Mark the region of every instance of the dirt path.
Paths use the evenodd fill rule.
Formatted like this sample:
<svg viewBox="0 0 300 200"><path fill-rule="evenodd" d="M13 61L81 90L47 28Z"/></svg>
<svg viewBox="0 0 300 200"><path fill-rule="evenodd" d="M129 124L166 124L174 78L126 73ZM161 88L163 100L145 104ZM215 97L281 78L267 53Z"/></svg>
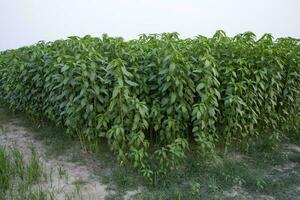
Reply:
<svg viewBox="0 0 300 200"><path fill-rule="evenodd" d="M18 125L18 119L12 119L8 121L0 124L2 130L0 132L0 145L9 147L13 147L19 149L24 155L25 160L29 158L31 154L31 150L32 146L35 149L39 156L44 168L44 171L49 174L49 178L44 182L38 185L45 189L53 191L56 195L56 199L60 200L69 199L73 199L77 200L81 199L88 200L100 200L105 199L105 196L109 194L106 190L107 186L100 183L99 178L93 174L91 168L87 165L63 161L64 160L50 159L44 159L45 152L42 144L38 141L34 140L32 135L27 129L23 127Z"/></svg>

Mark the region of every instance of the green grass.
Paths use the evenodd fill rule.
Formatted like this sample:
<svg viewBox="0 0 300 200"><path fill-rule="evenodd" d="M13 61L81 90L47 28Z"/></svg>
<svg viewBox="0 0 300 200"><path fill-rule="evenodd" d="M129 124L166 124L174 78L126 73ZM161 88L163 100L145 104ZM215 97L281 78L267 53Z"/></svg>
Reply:
<svg viewBox="0 0 300 200"><path fill-rule="evenodd" d="M28 162L24 161L24 158L21 152L16 149L12 148L6 148L0 145L0 199L24 200L45 199L48 194L40 188L35 187L36 183L43 178L43 170L41 162L40 162L34 149L32 147L32 152L30 160Z"/></svg>

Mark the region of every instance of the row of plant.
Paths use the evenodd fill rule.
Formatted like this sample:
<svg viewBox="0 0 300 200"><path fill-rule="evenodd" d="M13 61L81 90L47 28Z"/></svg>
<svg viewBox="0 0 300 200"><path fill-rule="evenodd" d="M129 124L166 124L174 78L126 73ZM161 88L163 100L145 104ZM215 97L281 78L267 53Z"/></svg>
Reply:
<svg viewBox="0 0 300 200"><path fill-rule="evenodd" d="M291 38L280 38L275 40L268 33L257 39L253 33L248 32L231 37L226 36L223 31L219 31L211 38L200 36L190 39L180 39L177 33L168 33L156 35L142 35L138 39L126 41L121 38L114 38L104 35L100 38L88 36L83 38L71 37L66 40L58 40L54 42L40 42L32 46L0 52L0 98L14 109L24 111L39 119L47 119L66 127L68 133L79 137L85 149L96 149L101 139L107 140L111 148L116 154L121 164L131 163L153 182L159 176L175 168L189 150L197 151L199 156L217 158L216 145L225 150L233 144L240 144L246 151L252 141L267 136L272 139L280 137L282 124L291 118L299 115L300 71L300 51L299 40Z"/></svg>

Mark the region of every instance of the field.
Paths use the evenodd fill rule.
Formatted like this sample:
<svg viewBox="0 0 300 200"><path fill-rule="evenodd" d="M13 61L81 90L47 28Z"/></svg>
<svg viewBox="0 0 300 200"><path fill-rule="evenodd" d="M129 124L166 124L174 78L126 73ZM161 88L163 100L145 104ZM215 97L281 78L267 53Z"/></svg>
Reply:
<svg viewBox="0 0 300 200"><path fill-rule="evenodd" d="M104 35L100 38L87 36L83 38L74 37L53 42L40 42L34 45L0 53L0 81L1 123L3 135L0 144L4 146L16 142L17 149L5 148L1 147L2 160L12 157L1 170L4 176L10 165L14 165L16 159L12 156L6 156L22 150L26 160L18 165L25 169L30 168L30 158L34 158L36 162L54 169L55 181L64 186L66 191L57 191L58 186L47 180L54 175L41 172L34 181L24 179L34 194L43 193L46 199L56 195L60 198L86 198L86 193L93 194L95 199L237 199L296 199L300 194L297 186L300 182L299 174L300 102L300 49L299 40L291 38L281 38L274 40L269 33L258 39L250 31L230 38L222 31L218 31L211 39L201 36L191 39L180 39L176 33L153 35L143 35L135 40L126 41L121 38L114 38ZM2 197L12 193L1 178ZM4 179L19 183L18 173L11 171L12 177ZM35 183L43 179L47 186L37 189ZM36 160L40 152L41 161Z"/></svg>

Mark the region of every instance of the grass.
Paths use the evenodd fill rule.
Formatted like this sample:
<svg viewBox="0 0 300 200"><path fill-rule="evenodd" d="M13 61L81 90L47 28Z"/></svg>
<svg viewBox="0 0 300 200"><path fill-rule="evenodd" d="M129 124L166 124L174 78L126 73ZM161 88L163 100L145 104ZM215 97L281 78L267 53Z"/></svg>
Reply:
<svg viewBox="0 0 300 200"><path fill-rule="evenodd" d="M170 172L167 176L159 180L156 185L149 185L135 170L128 166L120 167L115 157L110 151L105 141L101 142L98 151L94 153L81 151L79 142L70 137L65 133L64 129L43 123L38 127L25 116L20 114L5 113L1 111L0 116L0 123L6 120L10 117L17 118L22 118L23 121L21 125L31 129L35 138L43 142L48 156L53 156L59 158L63 158L73 162L81 162L91 167L96 175L99 175L99 181L107 185L107 189L113 191L106 199L113 200L124 199L124 195L129 191L139 191L131 199L144 200L160 199L163 200L173 200L188 199L192 200L205 199L257 199L264 195L270 196L276 199L295 199L300 194L296 187L300 184L300 157L299 152L293 151L287 151L285 145L270 146L267 137L265 141L256 142L252 145L247 153L243 152L239 152L239 149L231 149L227 157L222 157L222 162L215 164L198 159L190 152L188 156L177 171ZM286 138L281 143L289 142L293 142L297 145L300 145L297 134L293 132L290 139ZM289 169L280 171L276 170L275 166L280 167L293 162L293 167ZM234 189L238 190L236 196L229 195ZM239 159L230 158L230 155L240 155ZM61 176L64 176L64 172L60 171ZM5 168L4 162L1 162L3 166ZM37 167L33 164L32 168Z"/></svg>
<svg viewBox="0 0 300 200"><path fill-rule="evenodd" d="M16 149L10 148L6 148L0 145L0 199L21 199L26 200L39 199L43 199L48 195L40 188L35 187L35 185L39 180L43 178L43 169L41 164L34 149L32 149L32 154L30 160L26 163L21 152Z"/></svg>

